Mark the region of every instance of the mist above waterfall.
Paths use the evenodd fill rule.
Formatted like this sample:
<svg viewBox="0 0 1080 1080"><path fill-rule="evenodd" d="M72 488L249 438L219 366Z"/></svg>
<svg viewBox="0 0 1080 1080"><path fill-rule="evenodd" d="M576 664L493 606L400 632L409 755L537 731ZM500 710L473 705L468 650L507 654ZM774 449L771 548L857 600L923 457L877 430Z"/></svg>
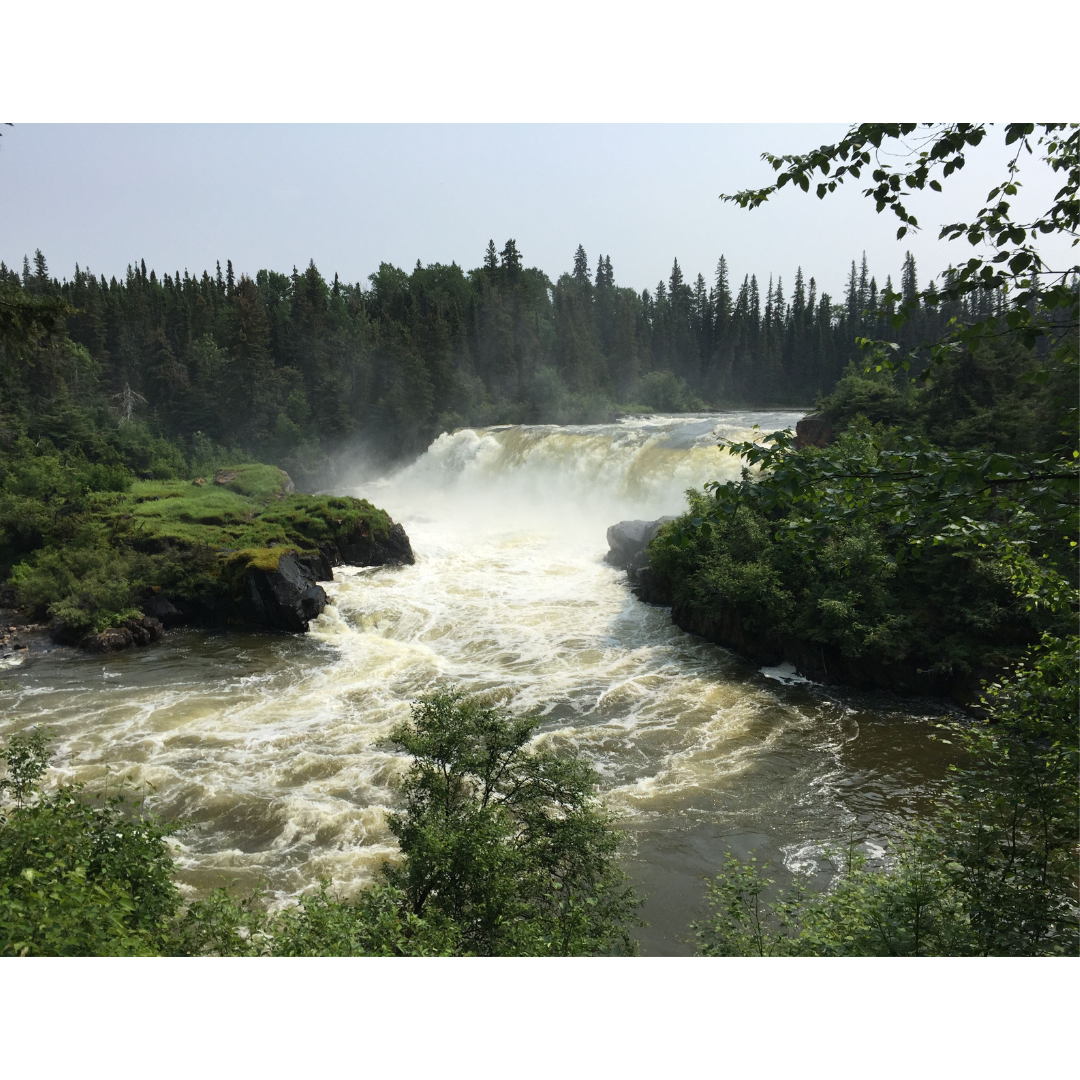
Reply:
<svg viewBox="0 0 1080 1080"><path fill-rule="evenodd" d="M464 429L440 435L416 461L384 478L345 484L345 490L371 499L409 527L437 518L442 529L464 530L476 536L519 527L591 537L602 552L606 526L625 518L653 518L685 510L685 490L715 479L737 478L742 463L718 448L720 438L754 438L754 424L760 425L760 434L793 425L801 414L749 412L633 418L611 424L572 426L542 425Z"/></svg>

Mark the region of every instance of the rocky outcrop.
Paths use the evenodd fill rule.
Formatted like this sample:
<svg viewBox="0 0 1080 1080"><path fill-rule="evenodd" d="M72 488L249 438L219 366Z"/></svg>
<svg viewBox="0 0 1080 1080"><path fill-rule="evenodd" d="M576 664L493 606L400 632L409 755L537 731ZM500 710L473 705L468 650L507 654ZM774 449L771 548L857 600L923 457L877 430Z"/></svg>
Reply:
<svg viewBox="0 0 1080 1080"><path fill-rule="evenodd" d="M638 520L622 521L608 528L607 537L609 549L604 561L627 572L628 580L636 595L646 603L665 605L672 603L664 585L651 569L646 547L656 535L662 525L675 518L667 516L652 521Z"/></svg>
<svg viewBox="0 0 1080 1080"><path fill-rule="evenodd" d="M143 606L143 612L145 616L156 619L166 628L176 625L186 621L181 611L166 597L160 593L155 593Z"/></svg>
<svg viewBox="0 0 1080 1080"><path fill-rule="evenodd" d="M143 613L167 627L188 624L219 626L242 623L289 632L305 632L310 624L324 609L329 599L319 581L332 581L336 565L375 566L412 565L416 560L408 537L402 525L391 522L385 535L374 533L365 523L343 537L322 543L315 552L284 551L272 568L253 564L244 571L239 583L239 597L213 593L183 598L156 593L143 604Z"/></svg>
<svg viewBox="0 0 1080 1080"><path fill-rule="evenodd" d="M802 449L808 447L823 447L831 442L834 434L831 423L827 418L814 415L809 415L799 420L796 425L796 434L794 445L796 449Z"/></svg>
<svg viewBox="0 0 1080 1080"><path fill-rule="evenodd" d="M243 594L240 604L241 610L248 620L264 627L295 632L306 632L310 621L323 612L327 602L326 593L318 583L309 560L301 560L287 552L279 558L276 569L270 570L253 566L248 569L244 577Z"/></svg>
<svg viewBox="0 0 1080 1080"><path fill-rule="evenodd" d="M410 541L402 526L391 521L386 536L379 536L366 525L362 525L346 536L338 539L335 545L322 549L324 557L329 557L334 565L371 566L390 566L413 565L415 560Z"/></svg>
<svg viewBox="0 0 1080 1080"><path fill-rule="evenodd" d="M122 626L107 629L98 633L83 636L78 642L80 648L90 653L103 654L120 651L135 646L146 646L161 639L163 628L161 622L155 618L145 616L139 619L126 620ZM59 638L54 628L52 640L63 640L65 634L61 629Z"/></svg>

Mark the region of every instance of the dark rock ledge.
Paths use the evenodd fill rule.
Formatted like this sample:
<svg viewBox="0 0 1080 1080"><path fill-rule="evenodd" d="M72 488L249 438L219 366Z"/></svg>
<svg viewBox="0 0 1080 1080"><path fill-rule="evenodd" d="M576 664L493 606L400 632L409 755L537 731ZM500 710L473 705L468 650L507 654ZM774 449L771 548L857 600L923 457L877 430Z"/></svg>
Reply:
<svg viewBox="0 0 1080 1080"><path fill-rule="evenodd" d="M363 527L337 541L322 544L316 553L301 553L285 548L279 556L271 549L243 570L237 597L218 592L192 597L170 597L158 591L143 604L143 618L127 620L122 626L87 635L55 622L49 629L54 643L77 645L88 652L103 654L156 642L166 628L181 625L223 626L236 624L295 633L306 632L310 622L321 614L329 600L319 581L332 581L334 565L389 566L413 565L415 559L408 536L402 526L392 521L384 538Z"/></svg>

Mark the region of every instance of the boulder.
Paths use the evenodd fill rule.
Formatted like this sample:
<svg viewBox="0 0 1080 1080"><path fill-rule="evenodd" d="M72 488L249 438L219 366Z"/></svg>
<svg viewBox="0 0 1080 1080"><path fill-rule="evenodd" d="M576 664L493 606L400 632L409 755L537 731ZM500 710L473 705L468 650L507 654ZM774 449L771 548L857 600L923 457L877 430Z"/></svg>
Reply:
<svg viewBox="0 0 1080 1080"><path fill-rule="evenodd" d="M316 618L325 608L327 601L325 591L317 584L315 575L308 560L301 561L289 552L280 556L275 571L250 567L245 574L241 609L248 620L268 628L297 632L305 632L311 619Z"/></svg>
<svg viewBox="0 0 1080 1080"><path fill-rule="evenodd" d="M383 538L374 535L366 526L362 526L337 542L338 563L355 566L371 566L386 565L391 566L414 565L415 559L408 536L401 525L391 521L387 536Z"/></svg>
<svg viewBox="0 0 1080 1080"><path fill-rule="evenodd" d="M184 614L166 597L159 593L150 597L143 605L143 611L144 615L158 622L165 627L173 626L186 621Z"/></svg>
<svg viewBox="0 0 1080 1080"><path fill-rule="evenodd" d="M90 653L103 654L119 651L132 647L135 643L130 630L125 627L107 629L101 632L85 636L80 642L80 648Z"/></svg>
<svg viewBox="0 0 1080 1080"><path fill-rule="evenodd" d="M144 646L161 639L163 628L161 622L155 618L145 616L141 618L126 620L121 627L109 628L101 632L84 636L77 642L80 648L90 653L103 654L119 651L135 646ZM53 639L58 640L54 628Z"/></svg>
<svg viewBox="0 0 1080 1080"><path fill-rule="evenodd" d="M334 581L333 562L327 551L320 549L318 552L297 557L297 561L305 571L311 575L314 581Z"/></svg>
<svg viewBox="0 0 1080 1080"><path fill-rule="evenodd" d="M650 568L647 547L662 525L674 519L671 515L651 521L639 520L622 521L608 528L607 535L609 550L605 558L608 563L626 571L631 585L638 597L648 603L661 604L671 603L663 594L663 590Z"/></svg>
<svg viewBox="0 0 1080 1080"><path fill-rule="evenodd" d="M833 439L833 431L831 423L827 418L814 415L810 415L799 420L796 425L796 434L794 445L796 449L802 449L810 446L823 447Z"/></svg>
<svg viewBox="0 0 1080 1080"><path fill-rule="evenodd" d="M160 639L162 635L162 624L157 618L144 616L143 618L126 620L123 627L129 632L135 645L147 645Z"/></svg>

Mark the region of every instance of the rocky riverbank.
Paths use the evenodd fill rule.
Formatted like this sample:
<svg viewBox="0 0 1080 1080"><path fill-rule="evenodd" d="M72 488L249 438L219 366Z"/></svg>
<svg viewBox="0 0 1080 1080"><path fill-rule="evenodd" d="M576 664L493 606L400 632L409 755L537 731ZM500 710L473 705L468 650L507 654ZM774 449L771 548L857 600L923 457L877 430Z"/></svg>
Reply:
<svg viewBox="0 0 1080 1080"><path fill-rule="evenodd" d="M297 495L287 474L272 466L249 464L220 470L211 479L139 481L123 491L90 496L85 520L106 543L89 552L83 547L45 551L15 569L0 598L24 622L47 622L51 641L101 654L154 643L171 625L242 626L303 633L329 602L322 583L333 581L334 566L400 566L415 562L405 529L362 498Z"/></svg>

